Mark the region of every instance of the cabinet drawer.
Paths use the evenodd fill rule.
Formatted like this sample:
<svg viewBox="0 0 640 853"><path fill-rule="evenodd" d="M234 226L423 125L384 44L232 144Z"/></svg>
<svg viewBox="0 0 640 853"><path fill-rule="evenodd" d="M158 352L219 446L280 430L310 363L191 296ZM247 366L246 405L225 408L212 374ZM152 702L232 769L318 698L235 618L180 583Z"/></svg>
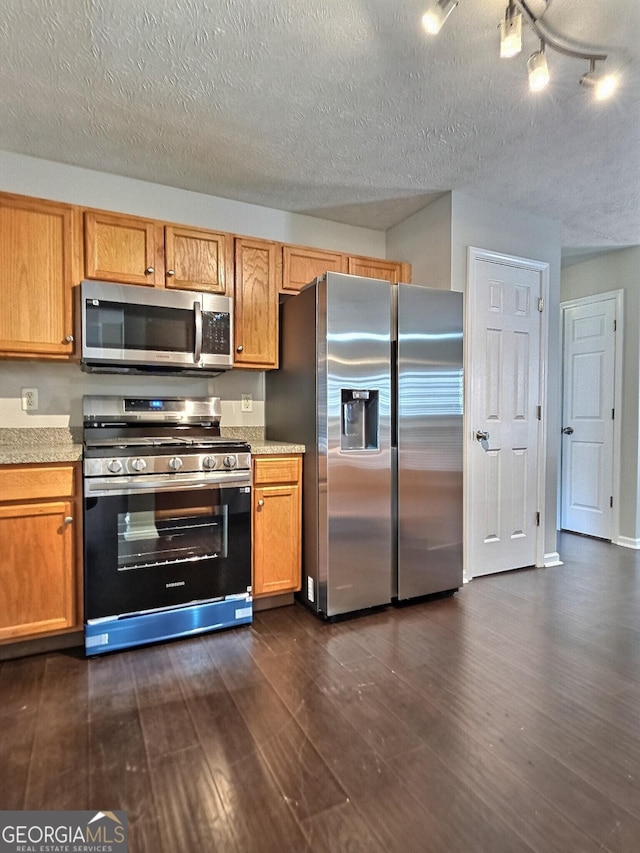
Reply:
<svg viewBox="0 0 640 853"><path fill-rule="evenodd" d="M298 482L300 478L301 468L301 460L299 456L275 457L258 457L254 458L254 485L258 486L263 484L292 483Z"/></svg>
<svg viewBox="0 0 640 853"><path fill-rule="evenodd" d="M65 497L74 495L74 480L75 470L73 466L58 466L34 465L32 466L15 466L0 468L0 501L18 501Z"/></svg>

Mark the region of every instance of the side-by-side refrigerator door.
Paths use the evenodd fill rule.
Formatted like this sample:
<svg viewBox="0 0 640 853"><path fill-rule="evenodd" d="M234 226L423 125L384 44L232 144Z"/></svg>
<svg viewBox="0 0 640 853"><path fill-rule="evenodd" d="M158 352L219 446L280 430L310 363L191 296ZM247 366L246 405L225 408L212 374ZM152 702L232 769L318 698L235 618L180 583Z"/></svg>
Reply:
<svg viewBox="0 0 640 853"><path fill-rule="evenodd" d="M326 275L326 300L319 299L320 325L326 324L326 364L321 366L326 372L326 529L320 539L320 562L326 573L326 615L330 617L390 603L392 589L391 432L391 286L387 282L332 273Z"/></svg>
<svg viewBox="0 0 640 853"><path fill-rule="evenodd" d="M463 298L461 293L402 284L398 286L397 423L398 464L397 479L398 494L397 525L398 534L397 599L402 600L456 589L462 585L463 484L462 477L463 430Z"/></svg>

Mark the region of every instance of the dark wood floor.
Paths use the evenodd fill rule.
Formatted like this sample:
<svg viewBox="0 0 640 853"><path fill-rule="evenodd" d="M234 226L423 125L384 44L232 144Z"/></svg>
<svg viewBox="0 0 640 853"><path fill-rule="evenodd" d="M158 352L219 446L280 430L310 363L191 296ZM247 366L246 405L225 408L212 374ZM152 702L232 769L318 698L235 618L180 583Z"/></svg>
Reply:
<svg viewBox="0 0 640 853"><path fill-rule="evenodd" d="M300 605L257 614L252 626L85 661L75 650L0 663L0 809L123 809L129 813L131 853L334 851L338 853L453 853L584 852L638 853L640 849L640 553L563 533L559 544L564 566L476 579L452 598L393 609L333 625L322 623Z"/></svg>

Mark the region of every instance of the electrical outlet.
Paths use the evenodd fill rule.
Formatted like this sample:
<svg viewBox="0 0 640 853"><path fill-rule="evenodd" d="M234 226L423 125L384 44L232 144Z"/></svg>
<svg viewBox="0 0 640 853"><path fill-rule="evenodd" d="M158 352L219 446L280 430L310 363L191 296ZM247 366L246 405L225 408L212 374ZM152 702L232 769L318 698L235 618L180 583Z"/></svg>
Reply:
<svg viewBox="0 0 640 853"><path fill-rule="evenodd" d="M22 410L27 411L36 411L38 408L38 388L22 388L21 392Z"/></svg>
<svg viewBox="0 0 640 853"><path fill-rule="evenodd" d="M241 412L253 412L252 396L251 394L241 394Z"/></svg>

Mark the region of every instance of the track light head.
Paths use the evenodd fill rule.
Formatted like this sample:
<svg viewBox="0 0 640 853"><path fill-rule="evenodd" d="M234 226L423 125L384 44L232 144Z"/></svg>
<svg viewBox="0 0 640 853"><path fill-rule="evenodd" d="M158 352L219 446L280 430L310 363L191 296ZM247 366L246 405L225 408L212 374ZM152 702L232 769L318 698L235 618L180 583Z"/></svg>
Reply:
<svg viewBox="0 0 640 853"><path fill-rule="evenodd" d="M586 88L591 89L596 100L606 100L614 93L617 87L618 81L617 77L612 74L601 74L595 71L595 60L592 59L590 63L590 70L580 78L580 84Z"/></svg>
<svg viewBox="0 0 640 853"><path fill-rule="evenodd" d="M436 0L427 10L422 18L422 24L427 33L434 35L439 32L448 17L457 5L460 0Z"/></svg>
<svg viewBox="0 0 640 853"><path fill-rule="evenodd" d="M513 0L510 0L509 4L506 9L504 18L500 25L500 58L510 58L520 53L522 46L522 17Z"/></svg>
<svg viewBox="0 0 640 853"><path fill-rule="evenodd" d="M527 63L529 86L530 91L537 92L545 88L549 82L550 77L546 58L544 50L544 43L541 41L540 50L531 54Z"/></svg>

